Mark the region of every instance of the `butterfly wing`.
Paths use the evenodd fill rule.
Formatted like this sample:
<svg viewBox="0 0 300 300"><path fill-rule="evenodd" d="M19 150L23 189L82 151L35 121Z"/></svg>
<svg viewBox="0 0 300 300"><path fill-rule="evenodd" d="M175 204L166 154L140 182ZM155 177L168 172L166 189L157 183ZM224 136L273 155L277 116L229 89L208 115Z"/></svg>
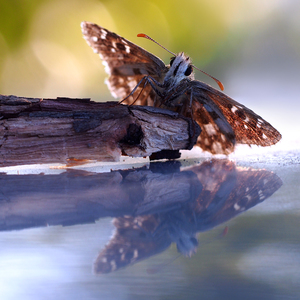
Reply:
<svg viewBox="0 0 300 300"><path fill-rule="evenodd" d="M145 259L163 251L169 247L172 242L166 231L161 232L157 232L159 225L159 220L153 215L146 215L137 217L127 216L115 218L113 222L116 228L116 230L113 236L109 242L99 254L94 265L94 270L96 274L107 273L111 272L135 263L141 260Z"/></svg>
<svg viewBox="0 0 300 300"><path fill-rule="evenodd" d="M226 160L214 160L205 162L198 166L194 166L188 169L195 173L203 186L203 188L197 200L193 209L198 227L198 231L205 231L223 223L233 218L239 214L264 201L282 186L282 181L277 175L269 171L250 168L236 167L234 162Z"/></svg>
<svg viewBox="0 0 300 300"><path fill-rule="evenodd" d="M103 61L106 72L110 75L106 83L107 83L111 93L114 97L122 99L129 95L145 75L149 75L158 81L162 81L164 74L167 70L167 68L162 60L140 47L120 36L104 28L89 22L82 22L81 25L83 35L87 42ZM131 96L127 99L126 103L131 103L138 98L138 102L135 104L152 105L152 101L155 97L155 94L149 84L143 90L143 84L141 84Z"/></svg>
<svg viewBox="0 0 300 300"><path fill-rule="evenodd" d="M281 135L273 126L251 110L250 109L234 100L223 93L204 83L197 81L196 87L197 85L200 89L204 90L210 100L216 104L232 128L235 134L236 143L243 144L265 146L269 146L277 143L281 139Z"/></svg>
<svg viewBox="0 0 300 300"><path fill-rule="evenodd" d="M198 123L202 130L201 134L198 138L197 143L203 150L208 151L214 154L230 154L234 149L235 143L252 145L269 146L278 142L281 138L281 134L265 120L243 105L232 99L223 93L202 82L194 80L190 82L191 88L191 93L187 93L186 98L184 101L186 107L191 102L188 98L192 97L192 109L193 119Z"/></svg>
<svg viewBox="0 0 300 300"><path fill-rule="evenodd" d="M235 143L235 135L231 127L221 112L216 106L213 102L207 101L199 101L199 94L196 95L196 99L192 104L193 118L198 124L202 130L197 140L197 145L205 151L211 152L213 154L227 154L231 153L234 149Z"/></svg>

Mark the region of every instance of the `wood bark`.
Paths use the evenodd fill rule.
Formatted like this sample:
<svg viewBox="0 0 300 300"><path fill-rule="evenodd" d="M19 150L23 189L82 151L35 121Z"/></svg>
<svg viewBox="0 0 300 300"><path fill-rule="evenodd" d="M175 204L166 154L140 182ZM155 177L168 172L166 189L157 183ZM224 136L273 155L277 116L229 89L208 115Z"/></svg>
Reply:
<svg viewBox="0 0 300 300"><path fill-rule="evenodd" d="M71 160L119 161L121 154L136 157L153 156L159 158L172 158L173 152L177 155L180 149L191 149L195 143L200 132L200 128L195 122L176 113L163 109L151 107L119 105L115 102L99 103L86 99L57 98L53 99L28 98L12 96L0 96L0 167L15 165L42 163L66 163ZM156 153L164 153L161 155L154 156Z"/></svg>

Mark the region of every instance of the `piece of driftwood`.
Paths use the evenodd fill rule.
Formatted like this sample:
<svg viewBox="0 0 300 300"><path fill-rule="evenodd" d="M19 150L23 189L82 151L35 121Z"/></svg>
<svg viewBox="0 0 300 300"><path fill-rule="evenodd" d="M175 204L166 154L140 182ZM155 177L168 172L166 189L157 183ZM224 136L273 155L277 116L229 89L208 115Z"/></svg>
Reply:
<svg viewBox="0 0 300 300"><path fill-rule="evenodd" d="M172 156L168 151L179 151L179 149L191 149L195 143L200 132L199 126L191 120L171 111L158 108L150 107L118 105L114 102L100 103L94 102L89 99L77 99L63 98L51 99L29 98L0 95L0 167L13 165L43 163L67 163L70 159L81 160L118 161L122 154L135 157L143 157L158 154L157 159ZM163 153L162 157L159 153Z"/></svg>

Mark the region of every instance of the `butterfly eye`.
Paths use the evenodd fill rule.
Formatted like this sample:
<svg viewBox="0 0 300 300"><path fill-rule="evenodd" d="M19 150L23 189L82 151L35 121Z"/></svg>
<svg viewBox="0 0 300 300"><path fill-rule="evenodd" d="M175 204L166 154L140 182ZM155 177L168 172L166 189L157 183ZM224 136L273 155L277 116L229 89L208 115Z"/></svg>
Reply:
<svg viewBox="0 0 300 300"><path fill-rule="evenodd" d="M172 57L170 60L170 65L171 67L175 59L175 57Z"/></svg>
<svg viewBox="0 0 300 300"><path fill-rule="evenodd" d="M192 67L193 66L189 65L184 74L185 76L189 76L192 72Z"/></svg>

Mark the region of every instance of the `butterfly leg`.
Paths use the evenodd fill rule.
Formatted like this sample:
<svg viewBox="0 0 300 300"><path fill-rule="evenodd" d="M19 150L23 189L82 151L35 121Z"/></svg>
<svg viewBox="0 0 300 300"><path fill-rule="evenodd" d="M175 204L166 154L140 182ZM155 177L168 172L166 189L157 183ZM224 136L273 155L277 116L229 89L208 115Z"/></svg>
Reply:
<svg viewBox="0 0 300 300"><path fill-rule="evenodd" d="M126 97L121 100L120 100L118 104L120 104L127 100L128 98L134 94L134 93L145 79L145 77L148 77L146 76L142 78L139 82L134 88ZM145 87L145 83L144 85L143 89ZM140 93L139 94L140 96Z"/></svg>
<svg viewBox="0 0 300 300"><path fill-rule="evenodd" d="M188 90L190 90L190 86L184 81L178 86L174 89L169 89L163 98L162 104L168 107L184 107L185 101L181 101L182 96L185 95Z"/></svg>
<svg viewBox="0 0 300 300"><path fill-rule="evenodd" d="M163 85L159 82L155 80L155 79L148 75L146 76L144 76L134 88L127 96L120 101L119 102L118 104L120 104L127 100L129 97L133 95L140 86L143 83L143 84L142 88L137 97L131 105L132 105L137 101L147 84L151 84L150 85L156 94L160 97L162 97L162 94L157 87L163 87ZM144 81L144 84L143 82Z"/></svg>

